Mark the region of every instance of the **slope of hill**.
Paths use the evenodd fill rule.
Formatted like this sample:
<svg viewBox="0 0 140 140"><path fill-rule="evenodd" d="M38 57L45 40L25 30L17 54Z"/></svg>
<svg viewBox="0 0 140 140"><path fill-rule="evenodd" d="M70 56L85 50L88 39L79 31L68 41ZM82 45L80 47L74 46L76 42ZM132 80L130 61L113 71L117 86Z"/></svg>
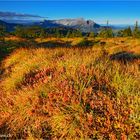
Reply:
<svg viewBox="0 0 140 140"><path fill-rule="evenodd" d="M139 71L140 59L139 54L129 52L134 50L139 52L140 41L138 39L124 38L116 38L112 39L103 39L97 41L104 42L104 50L99 42L89 47L62 47L60 44L52 49L49 47L47 48L42 44L40 48L38 43L36 48L29 44L27 48L21 48L16 50L3 61L1 67L3 70L0 80L0 132L11 137L8 139L50 139L54 140L59 139L77 140L82 139L91 139L124 140L131 139L138 140L140 135L140 127L139 123L140 109L140 86ZM78 44L77 39L67 40L61 40L60 38L56 38L55 42L60 42L67 44L69 42L75 46ZM48 40L43 43L52 44L52 40ZM95 43L95 39L90 40Z"/></svg>

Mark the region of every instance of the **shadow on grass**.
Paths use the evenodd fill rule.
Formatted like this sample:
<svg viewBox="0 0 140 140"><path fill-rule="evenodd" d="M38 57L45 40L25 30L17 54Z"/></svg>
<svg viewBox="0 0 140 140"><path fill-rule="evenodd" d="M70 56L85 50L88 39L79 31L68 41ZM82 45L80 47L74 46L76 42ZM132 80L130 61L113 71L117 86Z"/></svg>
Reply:
<svg viewBox="0 0 140 140"><path fill-rule="evenodd" d="M125 64L129 62L133 62L137 60L140 60L140 55L137 55L132 52L123 51L121 52L120 52L110 55L110 59L112 60L116 60L117 61Z"/></svg>
<svg viewBox="0 0 140 140"><path fill-rule="evenodd" d="M38 43L38 47L49 48L56 48L67 47L71 47L71 42L67 41L69 42L64 42L60 41L62 42L58 41L54 40L56 41L49 41L41 43Z"/></svg>
<svg viewBox="0 0 140 140"><path fill-rule="evenodd" d="M52 49L50 48L73 48L77 47L82 48L88 48L93 46L94 44L94 42L84 39L82 41L74 45L70 44L73 42L69 41L63 41L65 42L61 41L53 40L54 41L49 41L41 43L38 43L37 47L38 46L39 47L48 48Z"/></svg>
<svg viewBox="0 0 140 140"><path fill-rule="evenodd" d="M94 44L94 42L89 40L85 38L83 38L80 42L75 45L78 47L84 47L82 48L92 47Z"/></svg>
<svg viewBox="0 0 140 140"><path fill-rule="evenodd" d="M1 64L4 59L12 53L12 52L18 48L35 48L37 46L35 41L29 41L31 40L27 41L29 40L25 41L17 41L9 40L11 41L6 41L2 40L4 41L0 41L0 76L3 72L3 71L1 67Z"/></svg>
<svg viewBox="0 0 140 140"><path fill-rule="evenodd" d="M35 48L37 44L36 43L36 42L31 40L30 42L30 40L24 41L15 41L11 40L13 41L0 41L0 61L11 53L16 49L19 48Z"/></svg>

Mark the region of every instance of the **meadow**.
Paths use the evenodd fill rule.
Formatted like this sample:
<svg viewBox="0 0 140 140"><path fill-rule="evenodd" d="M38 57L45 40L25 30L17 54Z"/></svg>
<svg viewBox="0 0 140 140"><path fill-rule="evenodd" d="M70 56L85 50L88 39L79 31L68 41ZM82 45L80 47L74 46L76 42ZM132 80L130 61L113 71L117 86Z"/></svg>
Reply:
<svg viewBox="0 0 140 140"><path fill-rule="evenodd" d="M90 139L97 140L139 140L140 136L140 54L140 39L135 39L131 37L121 37L102 39L104 38L43 38L45 39L38 38L35 40L28 41L20 38L5 38L5 42L0 42L1 55L0 76L0 134L10 134L9 139L50 139L54 140L58 139L75 140L86 140Z"/></svg>

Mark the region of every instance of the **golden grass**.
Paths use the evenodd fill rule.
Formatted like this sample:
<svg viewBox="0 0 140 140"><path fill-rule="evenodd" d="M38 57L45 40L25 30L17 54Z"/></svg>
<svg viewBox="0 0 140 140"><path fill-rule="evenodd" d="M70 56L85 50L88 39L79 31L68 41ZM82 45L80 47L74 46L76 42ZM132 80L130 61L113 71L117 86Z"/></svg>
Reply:
<svg viewBox="0 0 140 140"><path fill-rule="evenodd" d="M91 139L138 139L140 135L140 123L139 119L140 113L140 86L139 88L140 78L139 59L125 64L120 61L110 59L110 55L122 51L133 51L138 54L140 54L135 50L139 50L138 46L140 45L138 40L123 38L116 38L114 39L101 40L106 42L104 49L98 44L93 45L93 47L86 48L55 48L51 49L49 48L19 49L15 51L2 62L2 67L5 71L2 76L2 80L0 84L1 93L0 102L0 129L3 134L11 134L13 139ZM77 39L71 39L71 43L75 46L82 38ZM45 41L50 41L46 39ZM62 39L64 41L68 40Z"/></svg>
<svg viewBox="0 0 140 140"><path fill-rule="evenodd" d="M9 37L5 37L5 41L25 41L25 39L19 37L13 36L7 36Z"/></svg>

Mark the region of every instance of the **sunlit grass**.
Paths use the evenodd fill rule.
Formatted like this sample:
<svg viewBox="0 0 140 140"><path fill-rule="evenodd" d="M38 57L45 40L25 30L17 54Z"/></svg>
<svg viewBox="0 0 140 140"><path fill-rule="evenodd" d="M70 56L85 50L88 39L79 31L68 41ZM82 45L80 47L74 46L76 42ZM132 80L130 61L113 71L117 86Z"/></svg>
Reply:
<svg viewBox="0 0 140 140"><path fill-rule="evenodd" d="M2 68L4 71L0 85L0 95L1 93L0 102L0 127L3 133L10 133L13 137L13 139L62 139L122 139L120 140L129 139L138 139L140 130L140 99L140 86L139 88L140 81L139 76L140 78L139 59L132 62L125 63L110 59L110 55L122 51L134 50L133 46L135 43L136 50L138 50L139 41L132 39L128 40L124 38L119 38L117 39L113 39L101 40L106 42L105 46L101 46L100 42L90 47L84 48L80 47L60 48L46 48L18 49L5 59L2 64ZM76 46L82 39L70 39L72 46ZM49 41L49 39L44 39L42 42ZM69 41L66 39L61 39L64 41Z"/></svg>

